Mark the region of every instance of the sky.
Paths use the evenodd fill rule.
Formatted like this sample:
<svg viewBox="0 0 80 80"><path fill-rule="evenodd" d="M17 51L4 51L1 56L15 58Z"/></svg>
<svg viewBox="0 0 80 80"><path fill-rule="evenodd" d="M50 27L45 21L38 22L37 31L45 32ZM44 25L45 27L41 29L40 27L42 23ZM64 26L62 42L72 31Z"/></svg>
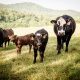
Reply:
<svg viewBox="0 0 80 80"><path fill-rule="evenodd" d="M5 4L12 4L19 3L28 2L32 2L40 5L47 8L58 10L75 10L80 12L80 0L0 0L0 3Z"/></svg>

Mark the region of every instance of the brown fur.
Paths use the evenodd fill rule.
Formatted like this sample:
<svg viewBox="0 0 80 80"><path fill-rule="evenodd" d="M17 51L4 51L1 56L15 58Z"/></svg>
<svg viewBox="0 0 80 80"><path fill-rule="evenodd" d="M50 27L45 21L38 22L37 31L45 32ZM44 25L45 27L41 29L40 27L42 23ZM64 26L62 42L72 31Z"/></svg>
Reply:
<svg viewBox="0 0 80 80"><path fill-rule="evenodd" d="M25 36L20 36L14 35L10 37L10 40L14 43L15 43L17 49L17 53L21 53L21 50L22 46L27 45L29 45L29 54L31 52L31 48L34 40L34 34L32 32L31 34L23 35Z"/></svg>
<svg viewBox="0 0 80 80"><path fill-rule="evenodd" d="M2 30L4 31L4 40L5 48L8 41L8 46L10 41L9 37L13 35L14 35L14 33L12 29L6 29Z"/></svg>

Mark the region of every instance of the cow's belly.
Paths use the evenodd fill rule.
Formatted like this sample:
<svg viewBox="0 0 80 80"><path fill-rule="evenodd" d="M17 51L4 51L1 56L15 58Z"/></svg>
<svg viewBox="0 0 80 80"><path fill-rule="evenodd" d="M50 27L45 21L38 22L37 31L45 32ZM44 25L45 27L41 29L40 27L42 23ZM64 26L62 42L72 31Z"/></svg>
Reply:
<svg viewBox="0 0 80 80"><path fill-rule="evenodd" d="M30 43L27 41L18 41L18 44L21 45L28 45Z"/></svg>

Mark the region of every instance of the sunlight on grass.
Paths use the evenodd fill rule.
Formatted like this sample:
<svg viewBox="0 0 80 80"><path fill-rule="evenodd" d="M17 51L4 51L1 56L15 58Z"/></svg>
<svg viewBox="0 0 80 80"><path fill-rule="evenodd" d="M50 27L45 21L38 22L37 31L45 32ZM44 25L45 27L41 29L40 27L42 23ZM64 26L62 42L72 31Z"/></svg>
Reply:
<svg viewBox="0 0 80 80"><path fill-rule="evenodd" d="M18 66L12 70L13 72L14 70L15 74L20 73L26 71L31 68L34 67L33 65L27 66L23 64L22 64Z"/></svg>
<svg viewBox="0 0 80 80"><path fill-rule="evenodd" d="M60 65L64 63L64 60L60 60L62 59L52 62L52 65Z"/></svg>
<svg viewBox="0 0 80 80"><path fill-rule="evenodd" d="M19 54L17 54L16 49L12 49L14 50L5 51L1 51L1 54L4 54L1 56L4 61L12 59L17 57L18 55L19 57ZM29 50L28 52L28 48L24 47L23 47L22 51L20 55L21 55L27 53L28 55Z"/></svg>

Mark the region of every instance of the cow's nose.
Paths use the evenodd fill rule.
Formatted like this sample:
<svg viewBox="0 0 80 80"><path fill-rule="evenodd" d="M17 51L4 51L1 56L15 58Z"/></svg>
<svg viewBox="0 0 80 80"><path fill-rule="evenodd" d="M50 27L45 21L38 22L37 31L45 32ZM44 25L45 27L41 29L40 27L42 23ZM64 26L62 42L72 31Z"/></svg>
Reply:
<svg viewBox="0 0 80 80"><path fill-rule="evenodd" d="M65 35L65 31L61 30L59 32L58 30L58 35L62 36Z"/></svg>
<svg viewBox="0 0 80 80"><path fill-rule="evenodd" d="M37 46L41 46L41 43L37 43Z"/></svg>

